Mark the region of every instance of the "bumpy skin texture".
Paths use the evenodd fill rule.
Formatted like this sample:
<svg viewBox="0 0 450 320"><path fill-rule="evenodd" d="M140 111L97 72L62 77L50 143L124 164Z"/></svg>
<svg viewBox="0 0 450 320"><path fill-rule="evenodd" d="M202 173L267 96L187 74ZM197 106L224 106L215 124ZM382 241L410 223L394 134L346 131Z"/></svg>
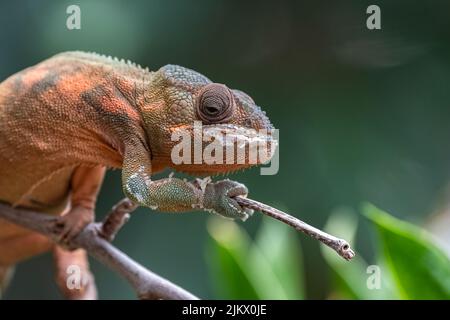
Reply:
<svg viewBox="0 0 450 320"><path fill-rule="evenodd" d="M198 180L186 181L172 177L153 181L151 175L168 167L195 174L212 175L236 170L249 164L234 164L208 165L204 163L188 165L173 165L170 156L175 142L171 140L172 131L183 129L191 131L195 120L202 121L206 129L215 130L231 126L254 129L273 129L269 120L249 96L239 90L231 90L223 85L216 85L199 73L179 66L167 65L155 72L150 72L130 63L91 53L67 52L53 57L10 77L0 84L0 201L39 211L62 215L56 227L63 228L62 243L75 236L94 216L95 202L106 168L121 168L123 188L126 195L140 205L167 212L191 211L196 208L214 212L230 218L246 219L249 214L230 197L237 195L247 195L247 189L241 184L227 180L216 183ZM52 244L38 235L0 219L0 266L12 265L19 261L52 248ZM209 101L207 112L216 113L215 106L226 100L230 107L218 121L212 120L198 111L198 105ZM64 266L71 256L64 255ZM78 253L73 255L74 261L82 255Z"/></svg>

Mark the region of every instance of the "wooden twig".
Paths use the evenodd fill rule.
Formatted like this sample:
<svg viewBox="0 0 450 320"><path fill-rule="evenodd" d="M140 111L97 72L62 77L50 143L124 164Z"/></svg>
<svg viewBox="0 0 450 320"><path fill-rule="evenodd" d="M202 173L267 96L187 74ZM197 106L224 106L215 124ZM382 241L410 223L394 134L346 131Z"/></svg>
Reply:
<svg viewBox="0 0 450 320"><path fill-rule="evenodd" d="M68 245L69 247L84 248L90 255L116 272L126 279L134 289L140 299L163 299L186 300L194 300L198 298L180 287L150 271L132 259L112 245L107 239L112 239L125 221L128 214L136 208L129 199L123 199L118 203L107 217L103 223L91 223L74 239ZM54 226L57 217L50 215L23 209L13 208L8 205L0 203L0 217L24 227L40 233L53 239L57 239L58 235L58 231Z"/></svg>
<svg viewBox="0 0 450 320"><path fill-rule="evenodd" d="M271 217L283 222L304 233L318 240L333 249L342 257L347 260L352 259L355 255L348 242L342 239L335 237L309 225L302 221L284 212L262 203L255 200L249 199L238 195L235 199L240 205L263 213Z"/></svg>
<svg viewBox="0 0 450 320"><path fill-rule="evenodd" d="M194 300L198 298L185 290L145 268L110 243L120 229L129 218L130 213L138 207L126 197L116 204L101 223L91 223L74 239L67 245L72 248L83 248L93 257L115 271L127 280L134 289L140 299L167 299ZM346 260L352 259L355 254L348 243L344 240L328 234L284 212L257 201L243 197L234 197L240 205L263 213L285 223L302 232L320 241L334 250ZM57 217L24 209L13 208L8 205L0 203L0 217L29 229L40 233L54 240L58 238L58 229L54 227Z"/></svg>

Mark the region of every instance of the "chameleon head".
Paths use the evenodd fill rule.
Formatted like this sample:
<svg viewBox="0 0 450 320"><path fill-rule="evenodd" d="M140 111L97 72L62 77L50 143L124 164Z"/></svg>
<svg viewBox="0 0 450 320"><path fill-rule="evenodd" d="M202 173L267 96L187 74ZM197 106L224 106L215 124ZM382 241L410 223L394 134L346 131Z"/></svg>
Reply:
<svg viewBox="0 0 450 320"><path fill-rule="evenodd" d="M171 167L179 171L195 174L212 174L225 173L267 162L273 155L278 141L273 136L274 128L263 110L257 106L251 97L239 90L229 89L226 85L213 82L204 76L192 70L174 65L167 65L155 72L146 98L148 102L143 109L143 117L150 142L153 161L161 167Z"/></svg>

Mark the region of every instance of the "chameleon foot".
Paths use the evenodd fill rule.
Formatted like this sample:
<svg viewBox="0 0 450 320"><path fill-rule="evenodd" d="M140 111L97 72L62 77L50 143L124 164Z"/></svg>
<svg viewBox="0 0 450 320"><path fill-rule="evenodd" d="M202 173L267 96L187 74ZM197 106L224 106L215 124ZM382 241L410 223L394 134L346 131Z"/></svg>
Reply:
<svg viewBox="0 0 450 320"><path fill-rule="evenodd" d="M62 246L67 247L67 244L81 232L89 223L93 222L94 218L94 210L90 209L80 206L75 206L66 214L58 218L55 224L55 230L60 232L57 242Z"/></svg>
<svg viewBox="0 0 450 320"><path fill-rule="evenodd" d="M248 190L246 186L240 183L226 179L218 182L208 184L205 189L203 204L204 209L220 215L227 218L234 219L240 219L243 221L247 220L253 213L253 210L241 207L233 197L238 196L247 196Z"/></svg>

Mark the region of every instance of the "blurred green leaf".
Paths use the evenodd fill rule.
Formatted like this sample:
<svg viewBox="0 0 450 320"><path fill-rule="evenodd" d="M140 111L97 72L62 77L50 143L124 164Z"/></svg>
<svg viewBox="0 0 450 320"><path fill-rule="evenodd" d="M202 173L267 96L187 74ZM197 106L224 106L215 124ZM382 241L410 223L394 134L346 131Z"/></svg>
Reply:
<svg viewBox="0 0 450 320"><path fill-rule="evenodd" d="M285 293L286 299L302 299L304 298L302 258L300 245L296 237L296 232L291 228L273 219L265 218L256 238L256 242L252 249L259 249L264 256L268 261L278 281Z"/></svg>
<svg viewBox="0 0 450 320"><path fill-rule="evenodd" d="M347 261L338 256L335 251L322 244L321 246L322 254L334 273L335 281L335 285L338 292L339 298L347 298L364 300L371 299L391 299L395 297L390 284L388 272L381 263L376 263L382 271L382 283L379 289L370 289L367 285L367 280L369 276L367 272L368 264L358 253L351 261ZM347 240L354 247L355 239L358 223L357 215L348 208L337 208L331 215L326 225L324 230L329 233Z"/></svg>
<svg viewBox="0 0 450 320"><path fill-rule="evenodd" d="M219 297L223 299L259 299L257 292L247 274L246 255L250 242L248 237L234 222L223 220L219 220L219 218L211 218L208 224L208 230L211 240L208 246L206 255L212 279Z"/></svg>
<svg viewBox="0 0 450 320"><path fill-rule="evenodd" d="M303 297L302 283L301 278L302 270L300 261L300 250L295 238L284 226L274 221L263 222L262 226L258 233L257 241L253 242L245 231L234 222L216 218L211 220L207 227L212 240L208 247L207 256L213 281L216 285L217 293L221 298L232 299L299 299Z"/></svg>
<svg viewBox="0 0 450 320"><path fill-rule="evenodd" d="M364 206L363 213L376 225L382 249L382 253L396 283L401 297L407 299L450 299L450 261L443 251L436 246L428 233L422 229L406 222L400 220L384 212L372 205L368 204Z"/></svg>

